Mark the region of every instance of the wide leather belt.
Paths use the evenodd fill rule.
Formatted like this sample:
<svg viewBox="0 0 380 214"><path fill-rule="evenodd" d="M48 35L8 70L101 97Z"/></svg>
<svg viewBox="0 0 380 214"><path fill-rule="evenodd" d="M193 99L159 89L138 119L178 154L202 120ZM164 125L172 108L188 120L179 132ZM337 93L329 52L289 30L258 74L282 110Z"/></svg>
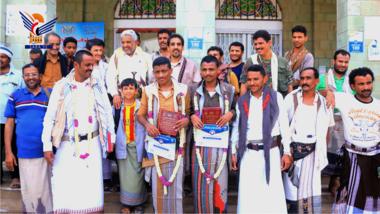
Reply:
<svg viewBox="0 0 380 214"><path fill-rule="evenodd" d="M79 141L88 140L88 134L82 135L79 134ZM68 136L62 136L61 141L61 142L64 141L70 141L70 137ZM92 132L92 138L93 138L99 135L99 130Z"/></svg>
<svg viewBox="0 0 380 214"><path fill-rule="evenodd" d="M247 143L246 148L257 151L262 150L264 149L263 142L262 140L255 140L251 141L248 141L248 145ZM272 141L271 148L278 147L277 136L273 136L275 137L272 137Z"/></svg>

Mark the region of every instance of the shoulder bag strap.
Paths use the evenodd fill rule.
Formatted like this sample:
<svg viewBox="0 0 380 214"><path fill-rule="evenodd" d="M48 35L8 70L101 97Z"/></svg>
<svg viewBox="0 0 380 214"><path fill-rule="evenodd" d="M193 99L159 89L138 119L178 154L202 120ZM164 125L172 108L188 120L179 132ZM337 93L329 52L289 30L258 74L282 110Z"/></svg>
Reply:
<svg viewBox="0 0 380 214"><path fill-rule="evenodd" d="M46 94L48 98L49 101L51 93L50 92L47 88L43 87L42 87Z"/></svg>

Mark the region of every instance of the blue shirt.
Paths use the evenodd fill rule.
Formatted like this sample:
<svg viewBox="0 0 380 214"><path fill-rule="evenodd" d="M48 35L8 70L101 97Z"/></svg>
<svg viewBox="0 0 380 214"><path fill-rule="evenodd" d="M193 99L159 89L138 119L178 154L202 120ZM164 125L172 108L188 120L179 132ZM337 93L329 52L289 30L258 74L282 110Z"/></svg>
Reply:
<svg viewBox="0 0 380 214"><path fill-rule="evenodd" d="M20 158L39 158L44 157L43 146L42 139L41 139L43 128L43 123L45 114L47 110L48 98L44 90L41 87L41 91L35 96L26 88L24 88L15 92L9 97L7 105L5 111L4 116L8 118L15 118L17 121L16 132L17 138L16 145L17 143L18 152L17 156ZM53 90L47 89L51 92Z"/></svg>
<svg viewBox="0 0 380 214"><path fill-rule="evenodd" d="M3 75L0 76L0 124L4 124L6 123L6 119L4 116L4 112L10 95L17 90L26 87L26 86L22 77L22 72L11 67L9 72L7 74Z"/></svg>
<svg viewBox="0 0 380 214"><path fill-rule="evenodd" d="M245 63L242 62L241 64L235 67L231 67L231 69L236 75L238 79L240 85L240 78L242 71L243 67Z"/></svg>

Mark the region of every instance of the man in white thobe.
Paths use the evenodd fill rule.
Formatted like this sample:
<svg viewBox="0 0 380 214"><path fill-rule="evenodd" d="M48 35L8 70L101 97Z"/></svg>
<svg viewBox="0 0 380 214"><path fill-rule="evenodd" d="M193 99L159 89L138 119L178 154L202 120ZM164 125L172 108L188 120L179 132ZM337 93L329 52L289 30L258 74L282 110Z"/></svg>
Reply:
<svg viewBox="0 0 380 214"><path fill-rule="evenodd" d="M106 81L108 93L113 97L113 105L118 109L120 108L122 100L120 90L120 85L123 80L127 78L134 78L138 83L140 87L139 93L141 97L142 87L148 85L152 80L153 73L152 60L150 54L143 52L141 48L136 45L137 35L133 30L124 30L121 35L122 47L118 48L111 57L108 69L106 76Z"/></svg>
<svg viewBox="0 0 380 214"><path fill-rule="evenodd" d="M103 205L104 201L102 169L102 157L106 159L106 153L110 151L115 141L114 124L112 111L104 85L98 82L97 79L91 77L94 63L94 58L90 52L83 50L77 52L74 59L74 70L66 77L56 83L53 89L46 114L44 120L42 137L44 153L45 158L52 167L52 181L53 204L54 213L99 213L104 211ZM53 145L56 149L55 155L52 150Z"/></svg>
<svg viewBox="0 0 380 214"><path fill-rule="evenodd" d="M283 175L284 184L288 213L322 213L321 188L321 171L328 163L326 138L328 127L334 126L332 108L328 109L326 105L326 100L316 90L316 86L319 82L319 74L318 70L312 67L308 67L300 71L300 88L292 92L286 96L285 101L289 117L292 143L290 145L294 163Z"/></svg>
<svg viewBox="0 0 380 214"><path fill-rule="evenodd" d="M292 163L289 143L290 145L290 132L288 123L288 117L285 104L280 93L274 91L263 85L268 78L263 67L259 65L252 65L247 70L247 82L251 90L247 92L239 98L236 108L236 119L233 125L231 140L232 142L232 166L235 171L238 165L240 171L239 176L240 180L239 185L238 206L237 213L286 213L286 203L282 180L281 171L288 169ZM283 157L281 159L277 136L281 134L284 151ZM238 151L237 157L236 161L236 152Z"/></svg>

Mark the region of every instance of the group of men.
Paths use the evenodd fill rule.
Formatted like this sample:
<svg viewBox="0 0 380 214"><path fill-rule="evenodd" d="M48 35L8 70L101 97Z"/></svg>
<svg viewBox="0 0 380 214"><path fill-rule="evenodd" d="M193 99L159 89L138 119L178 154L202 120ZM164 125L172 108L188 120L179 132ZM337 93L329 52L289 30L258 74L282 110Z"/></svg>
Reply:
<svg viewBox="0 0 380 214"><path fill-rule="evenodd" d="M254 33L253 40L256 53L243 63L244 46L237 41L230 45L229 54L232 61L230 65L223 63L224 52L218 47L211 47L199 66L182 55L185 46L183 37L161 28L157 35L160 49L150 55L138 47L139 36L131 29L121 33L121 47L115 51L109 60L104 56L104 42L98 39L88 40L86 50L76 51L76 39L66 38L63 44L65 55L59 54L60 38L56 33L45 34L45 44L54 45L46 53L23 67L21 73L10 66L12 52L5 47L0 47L2 96L7 100L1 102L2 125L6 155L6 165L13 173L19 169L24 212L41 213L93 213L104 212L104 179L110 179L112 172L107 156L114 150L117 159L120 182L121 213L143 213L147 196L146 181L151 185L155 213L183 213L183 200L185 191L192 192L194 213L228 213L228 170L238 170L239 187L237 213L320 213L322 208L321 189L321 173L331 175L330 189L336 196L333 213L379 212L380 192L380 101L371 97L374 79L373 72L367 68L358 68L348 72L350 53L341 49L334 54L333 68L321 75L313 66L313 56L305 48L307 29L297 25L292 31L294 48L281 57L272 52L270 34L263 29ZM179 116L174 120L167 117L174 114ZM185 178L190 181L191 187L186 185ZM211 117L216 112L218 117Z"/></svg>

